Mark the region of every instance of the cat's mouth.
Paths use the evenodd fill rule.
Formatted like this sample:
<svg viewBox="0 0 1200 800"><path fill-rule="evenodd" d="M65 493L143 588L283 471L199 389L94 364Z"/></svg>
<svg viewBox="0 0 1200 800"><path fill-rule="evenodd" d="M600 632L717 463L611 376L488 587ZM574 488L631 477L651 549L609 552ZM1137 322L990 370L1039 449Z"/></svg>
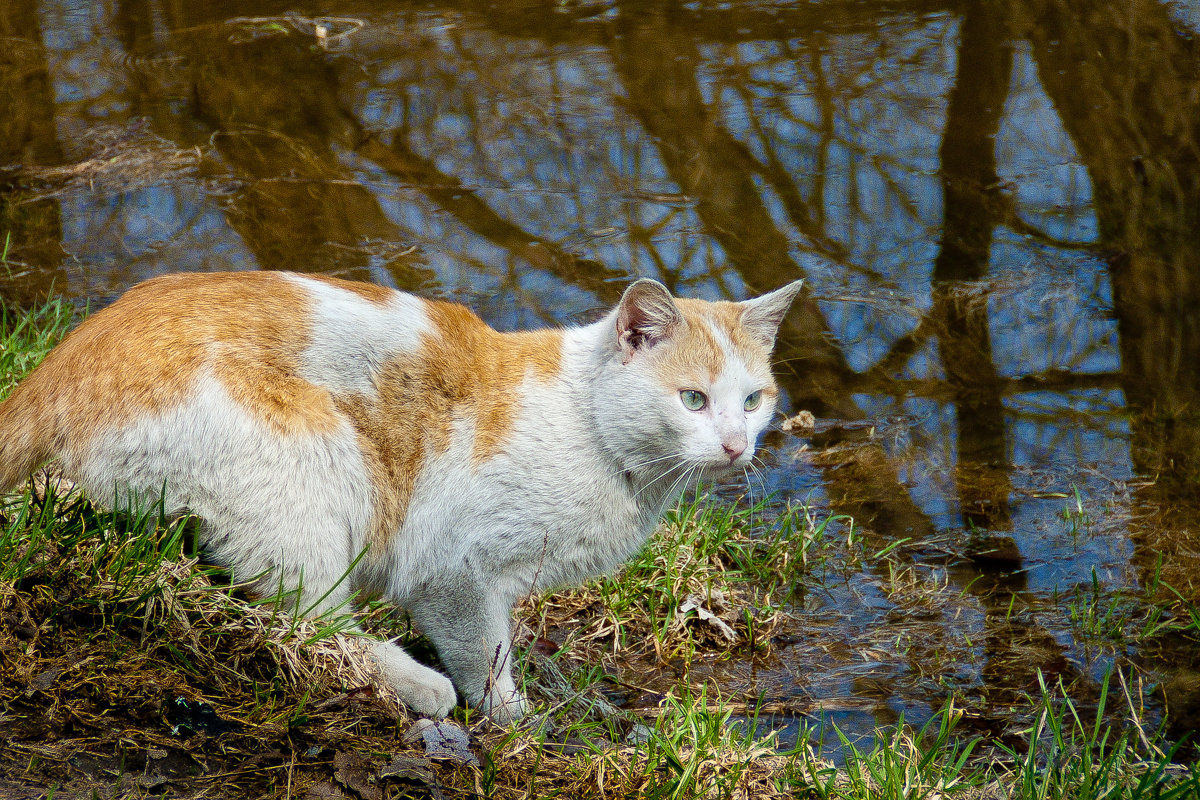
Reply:
<svg viewBox="0 0 1200 800"><path fill-rule="evenodd" d="M705 477L720 478L726 477L741 472L749 463L749 459L738 458L733 459L721 458L713 460L704 465L702 469Z"/></svg>

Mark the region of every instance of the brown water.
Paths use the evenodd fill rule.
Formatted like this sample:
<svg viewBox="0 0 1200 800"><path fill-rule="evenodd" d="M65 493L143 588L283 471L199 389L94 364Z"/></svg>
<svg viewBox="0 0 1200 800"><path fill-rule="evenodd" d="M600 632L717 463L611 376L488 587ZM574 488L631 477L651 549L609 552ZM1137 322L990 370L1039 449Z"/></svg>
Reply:
<svg viewBox="0 0 1200 800"><path fill-rule="evenodd" d="M808 290L785 326L779 350L789 413L808 408L821 419L814 437L769 436L761 491L854 518L866 553L895 546L891 568L876 560L808 592L797 609L804 632L769 665L730 670L725 681L808 711L775 721L786 729L821 714L856 732L903 714L919 721L953 692L963 696L977 725L1004 732L1020 724L1011 710L1042 672L1086 703L1112 665L1146 688L1152 718L1169 705L1174 731L1190 729L1200 702L1194 644L1174 637L1143 637L1147 595L1200 596L1197 484L1200 460L1200 12L1182 2L1080 0L743 2L240 2L208 0L6 0L0 6L0 238L6 242L2 296L18 304L50 290L103 303L145 277L173 270L288 269L329 273L465 301L502 329L575 321L614 301L631 275L655 276L683 295L741 298L804 276Z"/></svg>

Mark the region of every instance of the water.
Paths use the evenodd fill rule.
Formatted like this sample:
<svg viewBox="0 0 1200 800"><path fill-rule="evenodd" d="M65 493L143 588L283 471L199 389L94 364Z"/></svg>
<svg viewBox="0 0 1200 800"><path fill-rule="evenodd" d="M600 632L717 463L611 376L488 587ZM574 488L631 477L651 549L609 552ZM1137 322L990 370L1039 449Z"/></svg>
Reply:
<svg viewBox="0 0 1200 800"><path fill-rule="evenodd" d="M821 421L812 438L770 434L762 490L853 518L867 552L893 547L904 574L869 565L811 595L797 610L805 635L767 666L735 665L719 679L804 708L780 726L823 715L855 733L899 717L922 720L953 691L968 696L978 726L1011 729L1013 699L1036 688L1036 672L1068 682L1084 702L1114 663L1147 685L1152 717L1169 704L1176 732L1188 730L1200 701L1193 646L1132 635L1163 582L1197 600L1200 348L1200 49L1194 4L1055 0L1049 3L815 2L288 2L8 0L0 11L0 234L7 241L3 297L18 304L52 291L102 305L139 280L172 270L288 269L328 273L466 302L499 329L577 322L615 301L631 276L654 276L682 295L741 298L803 276L808 287L782 331L778 354L788 413L810 409ZM1085 611L1117 609L1116 634Z"/></svg>

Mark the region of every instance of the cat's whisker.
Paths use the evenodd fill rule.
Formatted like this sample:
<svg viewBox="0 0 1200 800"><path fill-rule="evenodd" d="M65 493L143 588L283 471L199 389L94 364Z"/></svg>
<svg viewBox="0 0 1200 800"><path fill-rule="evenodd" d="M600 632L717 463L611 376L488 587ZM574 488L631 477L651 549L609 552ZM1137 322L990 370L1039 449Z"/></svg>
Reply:
<svg viewBox="0 0 1200 800"><path fill-rule="evenodd" d="M671 466L653 479L647 482L635 495L635 499L648 489L664 480L674 471L682 468L685 470L684 474L686 475L686 470L691 468L688 462L680 461L676 460ZM672 483L672 488L675 484L676 483ZM670 491L666 492L669 496Z"/></svg>
<svg viewBox="0 0 1200 800"><path fill-rule="evenodd" d="M681 454L675 453L660 456L631 464L626 466L626 470L639 470L652 465L666 461L673 461L678 462Z"/></svg>
<svg viewBox="0 0 1200 800"><path fill-rule="evenodd" d="M749 500L750 507L753 508L755 504L754 499L753 485L751 480L749 471L752 467L752 463L747 463L747 465L742 468L743 475L746 485L746 489Z"/></svg>
<svg viewBox="0 0 1200 800"><path fill-rule="evenodd" d="M646 486L643 491L651 486L660 485L677 469L684 470L674 478L666 490L661 494L658 514L661 516L671 504L675 501L682 490L680 487L686 487L701 466L686 460L678 460L670 468L664 471Z"/></svg>
<svg viewBox="0 0 1200 800"><path fill-rule="evenodd" d="M681 454L678 452L670 452L664 453L660 444L656 442L648 442L635 448L631 448L627 453L631 456L639 457L650 456L647 460L628 468L636 468L642 464L671 459L678 459Z"/></svg>
<svg viewBox="0 0 1200 800"><path fill-rule="evenodd" d="M693 464L687 464L684 472L673 482L663 498L662 505L659 513L660 517L665 512L667 508L677 497L676 488L682 481L685 488L693 473L699 469L699 465Z"/></svg>
<svg viewBox="0 0 1200 800"><path fill-rule="evenodd" d="M751 459L747 466L761 486L764 497L769 493L766 478L761 469L754 463L754 459ZM747 476L748 486L750 483L749 476Z"/></svg>
<svg viewBox="0 0 1200 800"><path fill-rule="evenodd" d="M765 501L770 494L766 479L761 470L754 463L754 458L747 465L762 488L762 500ZM751 509L756 507L753 497L753 491L751 486ZM747 481L749 487L750 483L749 476Z"/></svg>
<svg viewBox="0 0 1200 800"><path fill-rule="evenodd" d="M666 462L673 466L681 463L680 453L672 453L645 459L633 465L632 469L643 469L647 467Z"/></svg>

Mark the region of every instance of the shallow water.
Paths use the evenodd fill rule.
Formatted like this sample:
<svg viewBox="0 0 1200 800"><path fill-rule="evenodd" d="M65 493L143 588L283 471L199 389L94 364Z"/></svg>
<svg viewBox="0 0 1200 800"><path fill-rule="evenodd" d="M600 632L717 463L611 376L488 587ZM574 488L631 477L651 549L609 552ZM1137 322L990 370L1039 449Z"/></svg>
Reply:
<svg viewBox="0 0 1200 800"><path fill-rule="evenodd" d="M1185 642L1138 636L1148 595L1197 597L1200 317L1200 12L1194 4L1128 0L812 2L287 2L8 0L0 8L0 232L6 241L2 296L18 304L51 291L102 304L145 277L172 270L295 269L361 279L468 303L499 329L577 322L616 300L631 275L654 276L682 295L740 298L803 276L807 290L783 329L778 353L787 413L810 409L820 420L814 436L769 435L754 490L852 517L867 552L891 547L904 575L873 562L810 593L797 610L807 635L780 650L780 660L724 675L774 700L802 700L805 712L777 721L785 731L821 715L856 733L903 715L920 722L953 691L971 698L973 720L997 731L1014 726L1013 699L1036 688L1036 672L1068 681L1084 703L1114 663L1145 685L1153 716L1168 703L1175 731L1189 730L1200 702L1194 649Z"/></svg>

